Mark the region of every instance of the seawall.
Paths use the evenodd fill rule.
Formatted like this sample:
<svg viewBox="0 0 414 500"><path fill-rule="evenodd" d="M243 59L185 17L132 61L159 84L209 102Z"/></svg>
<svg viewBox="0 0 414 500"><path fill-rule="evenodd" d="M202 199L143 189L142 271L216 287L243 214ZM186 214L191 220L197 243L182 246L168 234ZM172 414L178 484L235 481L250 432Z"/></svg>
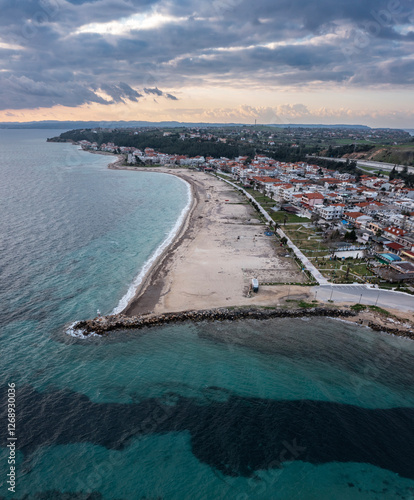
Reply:
<svg viewBox="0 0 414 500"><path fill-rule="evenodd" d="M344 318L357 316L357 312L347 309L318 307L307 309L262 309L261 308L240 308L230 309L226 308L202 310L196 310L173 313L168 313L157 315L127 316L123 314L117 314L80 321L73 325L72 329L86 336L92 333L96 334L103 335L111 331L125 329L138 329L153 326L159 326L167 324L189 321L197 322L202 321L233 321L241 319L258 319L283 318L316 317L320 316L331 317L339 317Z"/></svg>

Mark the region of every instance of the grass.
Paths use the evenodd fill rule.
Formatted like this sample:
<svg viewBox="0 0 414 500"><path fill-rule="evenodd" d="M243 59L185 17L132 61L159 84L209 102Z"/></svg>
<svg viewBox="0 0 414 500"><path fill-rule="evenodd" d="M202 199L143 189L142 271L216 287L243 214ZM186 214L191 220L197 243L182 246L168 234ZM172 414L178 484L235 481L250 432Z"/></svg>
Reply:
<svg viewBox="0 0 414 500"><path fill-rule="evenodd" d="M404 284L392 283L380 283L378 288L390 290L395 289L401 291L407 291L403 289L405 288L405 286Z"/></svg>
<svg viewBox="0 0 414 500"><path fill-rule="evenodd" d="M390 172L385 170L383 170L380 168L368 167L362 166L358 166L359 169L366 172L370 173L372 172L376 173L380 172L382 175L389 176Z"/></svg>
<svg viewBox="0 0 414 500"><path fill-rule="evenodd" d="M352 145L356 143L358 145L368 145L377 146L377 144L372 142L373 141L365 140L364 140L344 139L335 139L334 142L335 145Z"/></svg>
<svg viewBox="0 0 414 500"><path fill-rule="evenodd" d="M395 317L390 312L378 306L372 305L368 305L368 306L361 304L358 303L351 306L350 305L350 309L355 311L358 312L368 309L373 312L380 314L386 317Z"/></svg>
<svg viewBox="0 0 414 500"><path fill-rule="evenodd" d="M290 214L286 212L282 211L277 211L279 212L272 212L269 214L273 219L274 221L279 223L281 224L281 228L284 229L283 223L284 225L285 216L287 216L286 221L287 225L289 223L306 223L311 222L306 218L300 217L294 214Z"/></svg>
<svg viewBox="0 0 414 500"><path fill-rule="evenodd" d="M391 314L391 313L384 309L380 307L373 305L369 305L368 308L372 311L383 315L387 317L393 316Z"/></svg>
<svg viewBox="0 0 414 500"><path fill-rule="evenodd" d="M350 309L354 311L359 312L366 309L366 306L362 304L358 304L358 303L351 306L350 305Z"/></svg>
<svg viewBox="0 0 414 500"><path fill-rule="evenodd" d="M307 302L303 300L300 300L298 303L298 305L299 307L307 309L307 308L311 308L315 307L315 304Z"/></svg>

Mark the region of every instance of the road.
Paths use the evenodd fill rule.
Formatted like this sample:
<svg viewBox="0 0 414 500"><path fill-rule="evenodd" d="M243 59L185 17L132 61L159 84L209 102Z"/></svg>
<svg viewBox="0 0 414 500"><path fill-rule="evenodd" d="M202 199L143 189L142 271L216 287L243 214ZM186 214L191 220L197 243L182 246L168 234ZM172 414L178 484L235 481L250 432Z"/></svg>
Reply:
<svg viewBox="0 0 414 500"><path fill-rule="evenodd" d="M290 247L301 262L304 268L311 273L315 280L319 283L323 285L328 283L328 281L312 263L291 240L290 240L280 227L277 231L280 238L285 237L287 241L287 245ZM242 188L234 183L228 180L220 178L225 182L244 193L247 198L256 203L260 211L268 222L271 224L275 223L270 216L256 200L255 198Z"/></svg>
<svg viewBox="0 0 414 500"><path fill-rule="evenodd" d="M375 288L369 288L365 285L352 284L350 285L324 285L315 287L312 289L315 295L315 300L325 301L332 300L334 303L339 302L359 303L367 305L376 305L380 307L397 309L403 311L414 311L414 296L402 292L383 290Z"/></svg>
<svg viewBox="0 0 414 500"><path fill-rule="evenodd" d="M375 305L386 308L387 307L398 309L404 311L414 311L414 296L401 292L382 290L375 288L371 288L364 284L336 285L329 284L328 281L291 240L287 237L280 227L277 231L280 237L286 236L288 244L293 250L295 254L301 261L303 265L313 276L320 285L311 288L315 295L315 299L325 301L359 303L367 305ZM252 196L239 186L228 180L222 179L225 182L242 191L246 197L256 202L261 212L269 223L273 221L270 216Z"/></svg>
<svg viewBox="0 0 414 500"><path fill-rule="evenodd" d="M395 165L390 163L380 162L361 160L357 160L357 166L362 167L368 167L375 168L379 170L383 170L390 171L394 168ZM341 158L321 157L312 157L314 158L336 161L344 164L347 160L346 158ZM399 171L401 170L406 166L402 165L396 165L396 170ZM414 173L414 168L409 166L408 170L410 173ZM306 156L311 159L312 156Z"/></svg>

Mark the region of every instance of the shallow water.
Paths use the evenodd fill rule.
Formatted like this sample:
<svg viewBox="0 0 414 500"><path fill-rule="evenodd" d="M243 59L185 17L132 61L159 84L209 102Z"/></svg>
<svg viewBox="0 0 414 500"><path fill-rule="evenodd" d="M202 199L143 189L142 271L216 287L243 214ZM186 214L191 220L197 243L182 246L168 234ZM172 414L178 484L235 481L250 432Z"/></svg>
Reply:
<svg viewBox="0 0 414 500"><path fill-rule="evenodd" d="M65 324L95 314L97 308L109 313L119 303L142 266L173 227L186 202L186 186L177 179L161 175L106 170L108 158L81 152L69 144L44 143L44 131L1 131L2 175L9 185L1 184L2 229L0 370L1 402L6 401L5 384L15 382L17 389L17 494L7 492L7 430L4 412L0 418L0 498L180 499L343 499L414 498L413 468L414 342L341 321L324 318L185 324L114 333L104 338L75 339L65 334Z"/></svg>

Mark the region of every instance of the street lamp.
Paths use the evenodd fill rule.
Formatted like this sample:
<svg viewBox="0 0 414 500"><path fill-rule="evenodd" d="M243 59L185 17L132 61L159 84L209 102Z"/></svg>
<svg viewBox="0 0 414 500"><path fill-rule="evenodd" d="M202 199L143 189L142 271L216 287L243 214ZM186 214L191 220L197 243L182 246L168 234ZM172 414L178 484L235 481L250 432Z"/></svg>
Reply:
<svg viewBox="0 0 414 500"><path fill-rule="evenodd" d="M375 305L376 307L379 298L380 292L381 291L378 291L377 299L376 300Z"/></svg>
<svg viewBox="0 0 414 500"><path fill-rule="evenodd" d="M360 297L359 303L361 303L362 298L362 294L361 292Z"/></svg>

